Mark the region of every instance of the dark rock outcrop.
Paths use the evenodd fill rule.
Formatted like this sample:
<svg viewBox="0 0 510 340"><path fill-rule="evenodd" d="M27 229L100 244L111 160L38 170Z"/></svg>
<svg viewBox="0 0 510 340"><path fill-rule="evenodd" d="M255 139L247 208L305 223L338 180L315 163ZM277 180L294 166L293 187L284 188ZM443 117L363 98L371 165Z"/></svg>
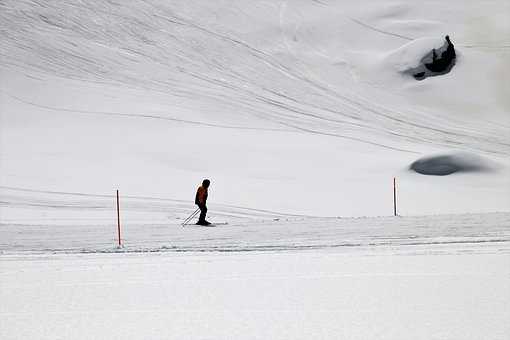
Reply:
<svg viewBox="0 0 510 340"><path fill-rule="evenodd" d="M433 49L421 59L419 66L409 71L417 80L422 80L428 77L433 76L442 75L450 72L455 64L456 56L455 48L448 35L445 38L445 43L439 49Z"/></svg>

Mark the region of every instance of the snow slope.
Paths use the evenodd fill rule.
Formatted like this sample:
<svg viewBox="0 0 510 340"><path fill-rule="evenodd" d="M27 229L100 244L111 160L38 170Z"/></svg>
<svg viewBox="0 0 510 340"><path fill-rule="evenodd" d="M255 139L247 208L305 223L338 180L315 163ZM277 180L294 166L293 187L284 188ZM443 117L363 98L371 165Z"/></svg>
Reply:
<svg viewBox="0 0 510 340"><path fill-rule="evenodd" d="M389 218L333 219L302 218L293 220L237 222L231 225L212 228L141 224L125 227L124 249L114 249L113 226L62 225L58 226L12 226L3 232L0 247L0 337L7 340L16 339L269 339L435 339L500 340L508 338L510 310L510 214L495 214Z"/></svg>
<svg viewBox="0 0 510 340"><path fill-rule="evenodd" d="M118 188L126 195L191 201L197 185L205 177L212 178L211 201L221 204L293 214L340 216L388 215L392 213L391 184L393 176L399 177L400 213L413 214L505 211L510 207L508 67L510 40L507 1L477 2L451 1L446 4L417 1L395 2L267 1L142 1L89 3L78 1L6 1L0 2L0 205L0 218L21 220L35 210L10 199L12 189L108 195ZM458 50L459 62L451 74L418 82L399 74L400 66L409 64L421 47L419 41L440 40L449 33ZM406 171L408 165L423 155L467 150L494 163L494 171L429 179ZM38 214L54 214L50 202L43 202L37 207ZM38 195L25 191L28 200L38 200Z"/></svg>
<svg viewBox="0 0 510 340"><path fill-rule="evenodd" d="M510 3L506 1L320 1L74 0L0 0L0 339L424 339L509 339L510 310L510 214L510 86ZM407 171L409 164L424 156L462 152L485 159L488 170L433 178ZM441 44L444 35L449 33L457 49L458 61L451 73L418 82L402 73L424 52ZM211 178L210 219L228 224L213 228L179 225L194 209L193 200L196 188L205 176ZM116 248L115 189L120 189L123 248ZM392 179L397 176L399 217L348 217L392 215Z"/></svg>

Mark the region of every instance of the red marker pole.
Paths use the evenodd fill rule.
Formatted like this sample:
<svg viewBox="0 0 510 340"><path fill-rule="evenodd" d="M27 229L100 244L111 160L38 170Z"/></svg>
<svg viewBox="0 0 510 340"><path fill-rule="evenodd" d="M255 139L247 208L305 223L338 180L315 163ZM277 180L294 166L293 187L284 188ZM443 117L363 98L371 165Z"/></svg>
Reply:
<svg viewBox="0 0 510 340"><path fill-rule="evenodd" d="M119 192L117 189L116 193L117 203L117 212L118 230L118 246L121 247L121 233L120 216L119 198Z"/></svg>
<svg viewBox="0 0 510 340"><path fill-rule="evenodd" d="M397 206L396 189L396 179L394 176L393 185L393 193L394 209L394 216L397 216Z"/></svg>

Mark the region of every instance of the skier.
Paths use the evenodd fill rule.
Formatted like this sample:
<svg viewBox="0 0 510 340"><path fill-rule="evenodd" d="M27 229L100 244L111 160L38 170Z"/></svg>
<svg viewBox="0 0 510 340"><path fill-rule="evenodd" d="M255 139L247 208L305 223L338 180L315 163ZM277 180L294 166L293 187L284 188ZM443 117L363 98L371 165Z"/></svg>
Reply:
<svg viewBox="0 0 510 340"><path fill-rule="evenodd" d="M197 191L195 199L195 204L199 206L200 212L200 216L198 222L195 224L206 226L211 224L211 223L205 220L207 212L206 202L208 197L208 189L210 185L210 180L206 179L204 179L201 186L197 189Z"/></svg>

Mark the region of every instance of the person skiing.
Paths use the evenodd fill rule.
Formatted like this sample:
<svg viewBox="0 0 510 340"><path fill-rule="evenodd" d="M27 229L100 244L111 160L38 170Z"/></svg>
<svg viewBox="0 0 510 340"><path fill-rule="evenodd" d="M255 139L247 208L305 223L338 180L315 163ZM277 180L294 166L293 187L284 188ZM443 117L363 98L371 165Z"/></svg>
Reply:
<svg viewBox="0 0 510 340"><path fill-rule="evenodd" d="M195 224L206 226L211 224L210 222L206 221L207 208L206 203L208 196L208 189L210 185L210 180L206 179L204 179L201 186L197 189L195 200L195 204L199 207L200 211L199 221Z"/></svg>

